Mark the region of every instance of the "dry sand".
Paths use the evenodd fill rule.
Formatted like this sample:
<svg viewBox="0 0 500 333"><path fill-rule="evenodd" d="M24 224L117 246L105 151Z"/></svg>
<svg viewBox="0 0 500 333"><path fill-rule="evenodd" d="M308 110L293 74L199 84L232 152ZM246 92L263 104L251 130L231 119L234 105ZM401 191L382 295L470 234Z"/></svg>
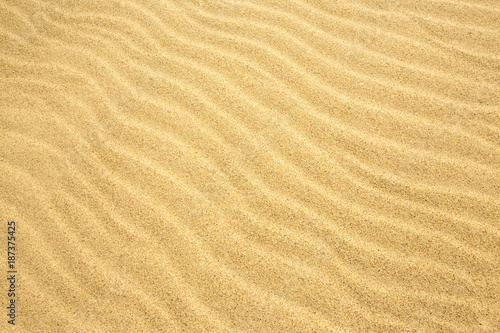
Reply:
<svg viewBox="0 0 500 333"><path fill-rule="evenodd" d="M355 1L299 0L128 0L78 1L4 0L0 2L0 172L1 305L1 332L500 332L500 6L498 0ZM7 221L16 221L16 327L7 324Z"/></svg>

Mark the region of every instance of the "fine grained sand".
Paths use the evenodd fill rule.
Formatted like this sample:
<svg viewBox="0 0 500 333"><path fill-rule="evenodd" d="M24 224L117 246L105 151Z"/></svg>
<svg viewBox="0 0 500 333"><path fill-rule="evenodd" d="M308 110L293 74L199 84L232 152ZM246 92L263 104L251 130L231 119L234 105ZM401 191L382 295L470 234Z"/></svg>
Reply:
<svg viewBox="0 0 500 333"><path fill-rule="evenodd" d="M299 0L133 0L81 1L4 0L0 4L0 210L2 249L1 332L500 332L500 8L498 0L355 1ZM11 219L17 222L17 326L7 325L7 222Z"/></svg>

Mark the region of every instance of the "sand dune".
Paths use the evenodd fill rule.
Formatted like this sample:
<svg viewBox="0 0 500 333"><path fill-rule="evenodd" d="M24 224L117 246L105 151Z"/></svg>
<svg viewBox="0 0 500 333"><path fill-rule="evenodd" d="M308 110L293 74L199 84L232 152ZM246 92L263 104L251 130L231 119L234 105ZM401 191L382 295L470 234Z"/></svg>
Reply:
<svg viewBox="0 0 500 333"><path fill-rule="evenodd" d="M428 0L424 1L211 0L13 1L0 1L0 214L6 239L8 221L16 221L17 281L15 327L7 322L8 284L2 282L2 332L495 332L500 332L500 8L497 1Z"/></svg>

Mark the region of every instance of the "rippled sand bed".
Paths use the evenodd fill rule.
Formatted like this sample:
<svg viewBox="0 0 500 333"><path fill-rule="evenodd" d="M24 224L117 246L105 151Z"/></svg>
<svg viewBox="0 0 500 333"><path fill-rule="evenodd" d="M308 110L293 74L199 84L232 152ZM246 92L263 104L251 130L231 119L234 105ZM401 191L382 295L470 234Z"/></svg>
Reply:
<svg viewBox="0 0 500 333"><path fill-rule="evenodd" d="M8 281L1 279L1 332L500 332L500 5L495 0L357 1L297 0L150 0L68 1L4 0L0 2L0 209L3 274L7 275L7 221L16 221L16 326L7 323Z"/></svg>

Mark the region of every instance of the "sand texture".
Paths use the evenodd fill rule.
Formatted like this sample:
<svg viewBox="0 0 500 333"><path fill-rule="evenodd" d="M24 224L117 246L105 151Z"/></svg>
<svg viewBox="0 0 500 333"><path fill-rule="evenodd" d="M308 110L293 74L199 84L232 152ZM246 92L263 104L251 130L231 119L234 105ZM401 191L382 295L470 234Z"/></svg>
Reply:
<svg viewBox="0 0 500 333"><path fill-rule="evenodd" d="M111 0L0 0L0 281L0 332L38 333L269 332L500 332L500 1L494 0ZM8 324L7 221L16 221L16 326Z"/></svg>

